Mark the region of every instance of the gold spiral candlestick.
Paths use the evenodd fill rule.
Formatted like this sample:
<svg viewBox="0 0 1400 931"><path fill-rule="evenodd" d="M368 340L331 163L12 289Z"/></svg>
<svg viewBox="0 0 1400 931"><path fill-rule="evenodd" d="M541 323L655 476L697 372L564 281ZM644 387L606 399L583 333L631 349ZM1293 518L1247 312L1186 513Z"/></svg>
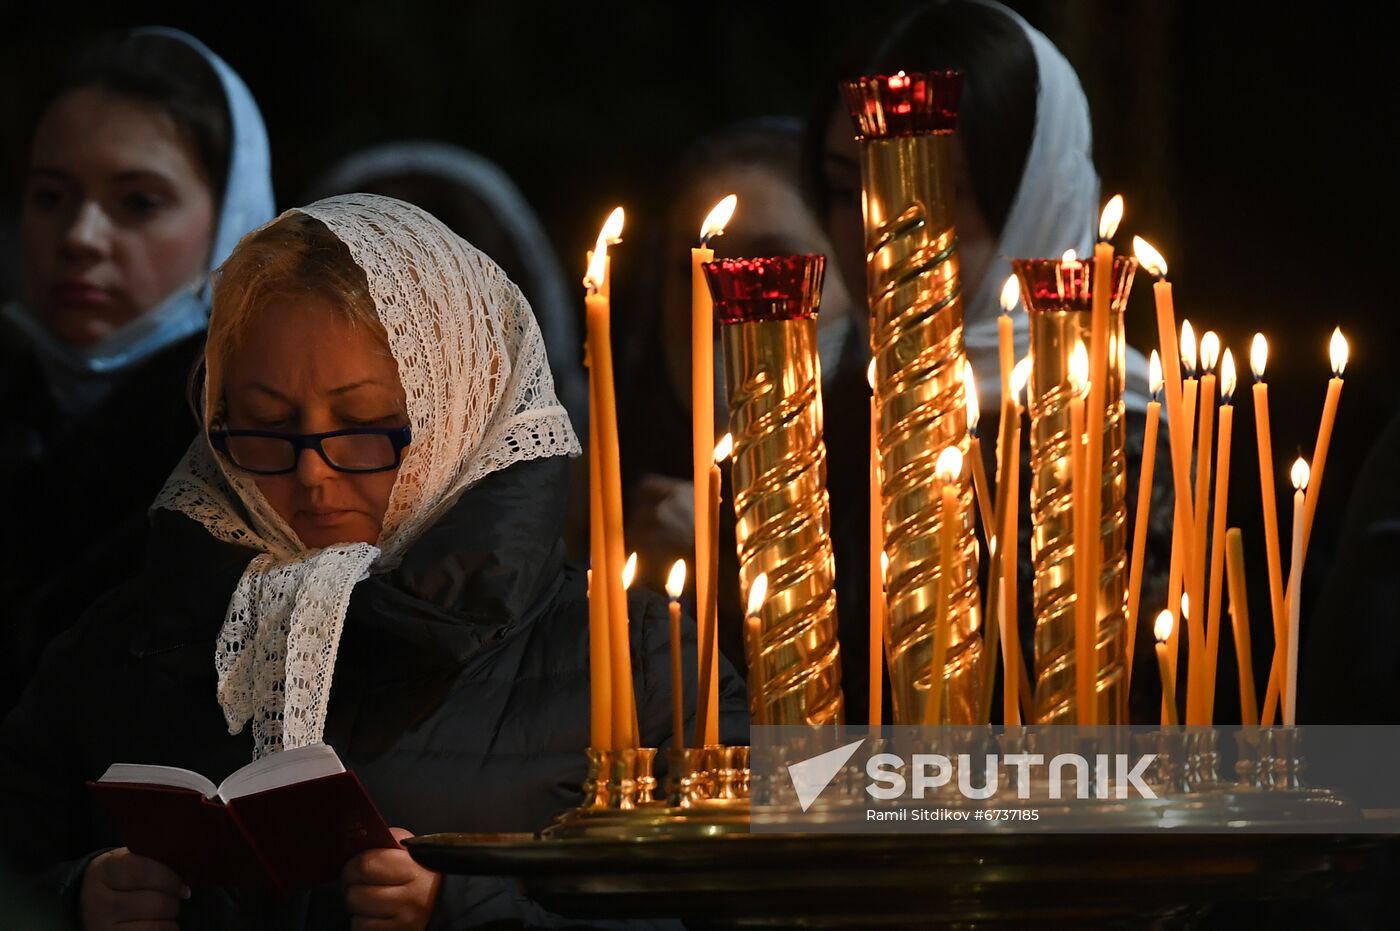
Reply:
<svg viewBox="0 0 1400 931"><path fill-rule="evenodd" d="M1042 723L1079 723L1076 694L1075 631L1076 595L1074 521L1072 507L1070 403L1072 397L1071 358L1077 343L1089 341L1093 278L1092 260L1013 260L1030 319L1032 374L1028 391L1031 420L1031 492L1034 634L1036 721ZM1127 724L1126 658L1126 473L1123 393L1126 363L1123 312L1137 262L1120 256L1113 263L1104 411L1086 413L1088 424L1102 422L1103 438L1100 536L1103 557L1099 566L1097 607L1093 619L1096 632L1096 723Z"/></svg>
<svg viewBox="0 0 1400 931"><path fill-rule="evenodd" d="M703 266L720 322L733 449L733 493L742 591L749 591L759 574L767 575L767 598L757 610L757 631L751 653L753 693L762 706L753 708L754 720L769 724L841 724L843 713L836 607L834 558L830 542L822 407L815 317L820 298L824 257L814 255L716 261Z"/></svg>
<svg viewBox="0 0 1400 931"><path fill-rule="evenodd" d="M887 642L895 724L922 723L931 688L944 688L940 717L943 723L972 723L979 696L980 612L971 482L965 479L960 490L962 523L952 566L939 563L940 483L935 477L936 456L951 444L968 453L964 364L963 312L952 207L952 166L961 75L955 72L909 73L848 81L842 88L860 140L872 355L875 361L875 387L886 550L889 556ZM950 636L941 678L931 675L935 615L944 574L951 580Z"/></svg>

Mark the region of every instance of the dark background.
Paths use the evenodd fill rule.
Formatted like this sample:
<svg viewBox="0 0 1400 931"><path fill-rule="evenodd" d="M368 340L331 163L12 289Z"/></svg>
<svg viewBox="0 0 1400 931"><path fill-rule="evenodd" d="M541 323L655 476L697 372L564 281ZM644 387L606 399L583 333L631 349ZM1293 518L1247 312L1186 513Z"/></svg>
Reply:
<svg viewBox="0 0 1400 931"><path fill-rule="evenodd" d="M1341 324L1353 349L1310 555L1305 600L1320 589L1354 476L1372 440L1397 408L1397 372L1389 261L1396 200L1389 147L1396 128L1391 74L1394 32L1358 6L1087 1L1011 3L1063 49L1082 76L1094 116L1096 157L1106 192L1124 192L1129 209L1117 244L1141 233L1161 248L1170 262L1179 315L1218 332L1235 353L1243 384L1236 422L1230 524L1243 527L1250 554L1254 629L1267 640L1267 608L1252 407L1246 387L1249 336L1262 329L1272 342L1269 370L1281 522L1289 528L1287 466L1299 448L1310 458L1328 373L1327 343L1332 327ZM121 10L65 4L9 9L0 43L0 121L8 169L0 193L12 205L23 145L20 117L27 76L77 32L157 22L188 29L225 57L249 84L268 121L279 206L294 206L313 177L341 155L366 144L406 138L438 138L477 150L503 164L541 214L568 269L582 273L583 254L611 205L628 205L631 235L643 236L664 193L664 168L705 132L756 114L804 113L827 91L835 63L908 3L868 0L857 3L617 2L589 4L499 2L444 5L321 1L302 4L127 4ZM1138 282L1129 316L1129 340L1147 350L1156 339L1146 276Z"/></svg>

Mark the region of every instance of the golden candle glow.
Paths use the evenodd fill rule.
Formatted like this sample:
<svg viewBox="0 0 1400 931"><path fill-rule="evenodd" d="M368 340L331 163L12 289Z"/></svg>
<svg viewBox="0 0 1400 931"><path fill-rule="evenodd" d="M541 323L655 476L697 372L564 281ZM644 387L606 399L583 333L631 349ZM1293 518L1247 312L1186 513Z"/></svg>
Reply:
<svg viewBox="0 0 1400 931"><path fill-rule="evenodd" d="M1116 233L1124 214L1124 201L1121 194L1115 194L1106 204L1101 213L1098 230L1098 240L1103 241L1111 240Z"/></svg>
<svg viewBox="0 0 1400 931"><path fill-rule="evenodd" d="M1218 335L1213 331L1207 331L1200 340L1200 359L1202 371L1210 372L1215 370L1219 360L1221 349L1221 345Z"/></svg>
<svg viewBox="0 0 1400 931"><path fill-rule="evenodd" d="M1180 356L1184 367L1189 374L1194 375L1197 371L1197 351L1198 345L1195 337L1194 330L1189 320L1184 320L1181 327L1180 342Z"/></svg>
<svg viewBox="0 0 1400 931"><path fill-rule="evenodd" d="M1349 346L1340 329L1335 328L1329 344L1329 353L1332 373L1337 377L1341 377L1344 373L1349 354Z"/></svg>
<svg viewBox="0 0 1400 931"><path fill-rule="evenodd" d="M1021 297L1019 278L1013 273L1006 280L1000 294L1000 305L1003 311L1009 314L1014 311Z"/></svg>
<svg viewBox="0 0 1400 931"><path fill-rule="evenodd" d="M1253 377L1256 381L1261 381L1264 377L1268 359L1268 345L1267 340L1262 333L1256 333L1252 339L1250 353L1250 366Z"/></svg>
<svg viewBox="0 0 1400 931"><path fill-rule="evenodd" d="M963 456L960 450L955 446L946 447L936 461L935 468L937 477L944 482L955 482L962 472Z"/></svg>
<svg viewBox="0 0 1400 931"><path fill-rule="evenodd" d="M1227 347L1223 354L1220 365L1220 390L1223 403L1232 403L1237 386L1237 375L1236 366L1231 352Z"/></svg>
<svg viewBox="0 0 1400 931"><path fill-rule="evenodd" d="M701 247L707 247L713 238L723 235L726 227L734 214L737 204L737 195L731 194L721 199L713 208L702 223L699 240Z"/></svg>
<svg viewBox="0 0 1400 931"><path fill-rule="evenodd" d="M768 578L766 573L760 572L754 579L748 594L746 616L755 617L759 616L767 598L768 592Z"/></svg>
<svg viewBox="0 0 1400 931"><path fill-rule="evenodd" d="M1031 374L1032 364L1031 358L1027 356L1020 360L1014 367L1011 380L1013 398L1019 407L1021 405L1020 396L1025 390Z"/></svg>
<svg viewBox="0 0 1400 931"><path fill-rule="evenodd" d="M716 445L713 452L713 460L716 465L721 465L732 455L733 449L733 438L732 433L726 433Z"/></svg>
<svg viewBox="0 0 1400 931"><path fill-rule="evenodd" d="M1077 250L1070 248L1063 253L1061 261L1065 264L1077 263L1078 259Z"/></svg>
<svg viewBox="0 0 1400 931"><path fill-rule="evenodd" d="M1088 354L1082 339L1077 339L1071 355L1070 366L1071 389L1074 394L1082 394L1088 386L1089 370Z"/></svg>
<svg viewBox="0 0 1400 931"><path fill-rule="evenodd" d="M1163 388L1163 377L1161 360L1157 349L1152 349L1149 360L1149 386L1150 394L1153 399L1159 399Z"/></svg>
<svg viewBox="0 0 1400 931"><path fill-rule="evenodd" d="M1168 270L1167 262L1160 252L1147 241L1139 236L1134 236L1133 241L1134 255L1144 269L1155 278L1161 279L1166 277Z"/></svg>
<svg viewBox="0 0 1400 931"><path fill-rule="evenodd" d="M638 554L632 551L627 558L622 574L622 579L624 590L629 590L636 576L638 560Z"/></svg>
<svg viewBox="0 0 1400 931"><path fill-rule="evenodd" d="M684 559L678 559L673 565L668 575L665 585L665 589L670 599L679 599L684 589L687 572L687 567Z"/></svg>

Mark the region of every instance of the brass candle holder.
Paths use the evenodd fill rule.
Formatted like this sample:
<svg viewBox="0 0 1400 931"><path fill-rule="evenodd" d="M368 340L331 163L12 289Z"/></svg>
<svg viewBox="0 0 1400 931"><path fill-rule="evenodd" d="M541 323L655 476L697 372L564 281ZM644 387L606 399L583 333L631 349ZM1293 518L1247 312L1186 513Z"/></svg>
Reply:
<svg viewBox="0 0 1400 931"><path fill-rule="evenodd" d="M1036 623L1034 636L1036 721L1041 724L1079 723L1076 692L1075 631L1076 594L1074 520L1072 509L1070 402L1073 396L1069 361L1078 340L1089 343L1093 272L1092 260L1013 260L1029 315L1032 373L1028 391L1031 420L1031 554L1035 573L1033 600ZM1137 263L1133 258L1117 257L1113 267L1105 409L1101 412L1103 436L1100 538L1102 550L1095 617L1097 723L1128 724L1125 674L1127 571L1126 530L1126 472L1123 393L1126 358L1123 313ZM1097 420L1092 410L1085 415L1090 425Z"/></svg>
<svg viewBox="0 0 1400 931"><path fill-rule="evenodd" d="M842 85L860 142L872 357L875 361L875 388L886 551L889 555L887 641L894 723L922 724L931 688L944 689L940 715L943 723L971 723L978 710L981 648L973 494L970 479L960 489L962 519L953 566L942 566L939 559L940 499L934 464L941 450L953 444L968 453L962 296L952 208L952 169L961 74L954 72L863 77ZM949 598L951 631L943 670L931 676L935 611L940 598ZM941 579L952 582L951 597L943 592Z"/></svg>
<svg viewBox="0 0 1400 931"><path fill-rule="evenodd" d="M760 610L751 653L751 712L754 720L770 724L839 724L843 718L833 553L830 542L821 392L815 316L819 305L824 258L813 255L716 261L703 265L721 327L733 454L733 491L741 585L747 592L760 572L767 575L768 595Z"/></svg>

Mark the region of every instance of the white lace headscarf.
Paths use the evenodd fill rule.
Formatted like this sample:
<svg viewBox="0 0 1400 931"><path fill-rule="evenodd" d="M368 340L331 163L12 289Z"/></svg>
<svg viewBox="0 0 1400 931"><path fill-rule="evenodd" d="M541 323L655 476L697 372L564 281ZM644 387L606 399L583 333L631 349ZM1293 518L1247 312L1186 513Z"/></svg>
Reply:
<svg viewBox="0 0 1400 931"><path fill-rule="evenodd" d="M1008 16L1023 30L1033 50L1038 78L1035 127L1022 178L996 248L996 258L965 304L965 342L976 373L984 410L1000 401L997 317L1001 311L999 297L1013 258L1057 257L1072 247L1081 257L1092 254L1100 204L1100 183L1092 160L1092 135L1088 103L1073 67L1049 39L1009 8L992 0L976 0ZM1124 401L1128 409L1144 413L1147 405L1147 361L1139 351L1126 347ZM1030 321L1022 308L1014 313L1017 358L1028 353Z"/></svg>
<svg viewBox="0 0 1400 931"><path fill-rule="evenodd" d="M252 477L225 464L201 434L168 481L153 506L181 512L200 522L214 537L258 550L233 592L216 650L217 696L232 734L252 720L255 757L321 740L337 651L352 590L368 573L390 569L413 543L464 491L485 476L521 461L579 452L579 442L556 395L540 330L522 293L491 260L421 209L391 198L358 194L329 198L295 210L321 222L344 244L365 275L405 391L412 437L395 480L377 544L351 543L310 551L260 494ZM205 422L210 424L223 393L214 364L204 395Z"/></svg>

